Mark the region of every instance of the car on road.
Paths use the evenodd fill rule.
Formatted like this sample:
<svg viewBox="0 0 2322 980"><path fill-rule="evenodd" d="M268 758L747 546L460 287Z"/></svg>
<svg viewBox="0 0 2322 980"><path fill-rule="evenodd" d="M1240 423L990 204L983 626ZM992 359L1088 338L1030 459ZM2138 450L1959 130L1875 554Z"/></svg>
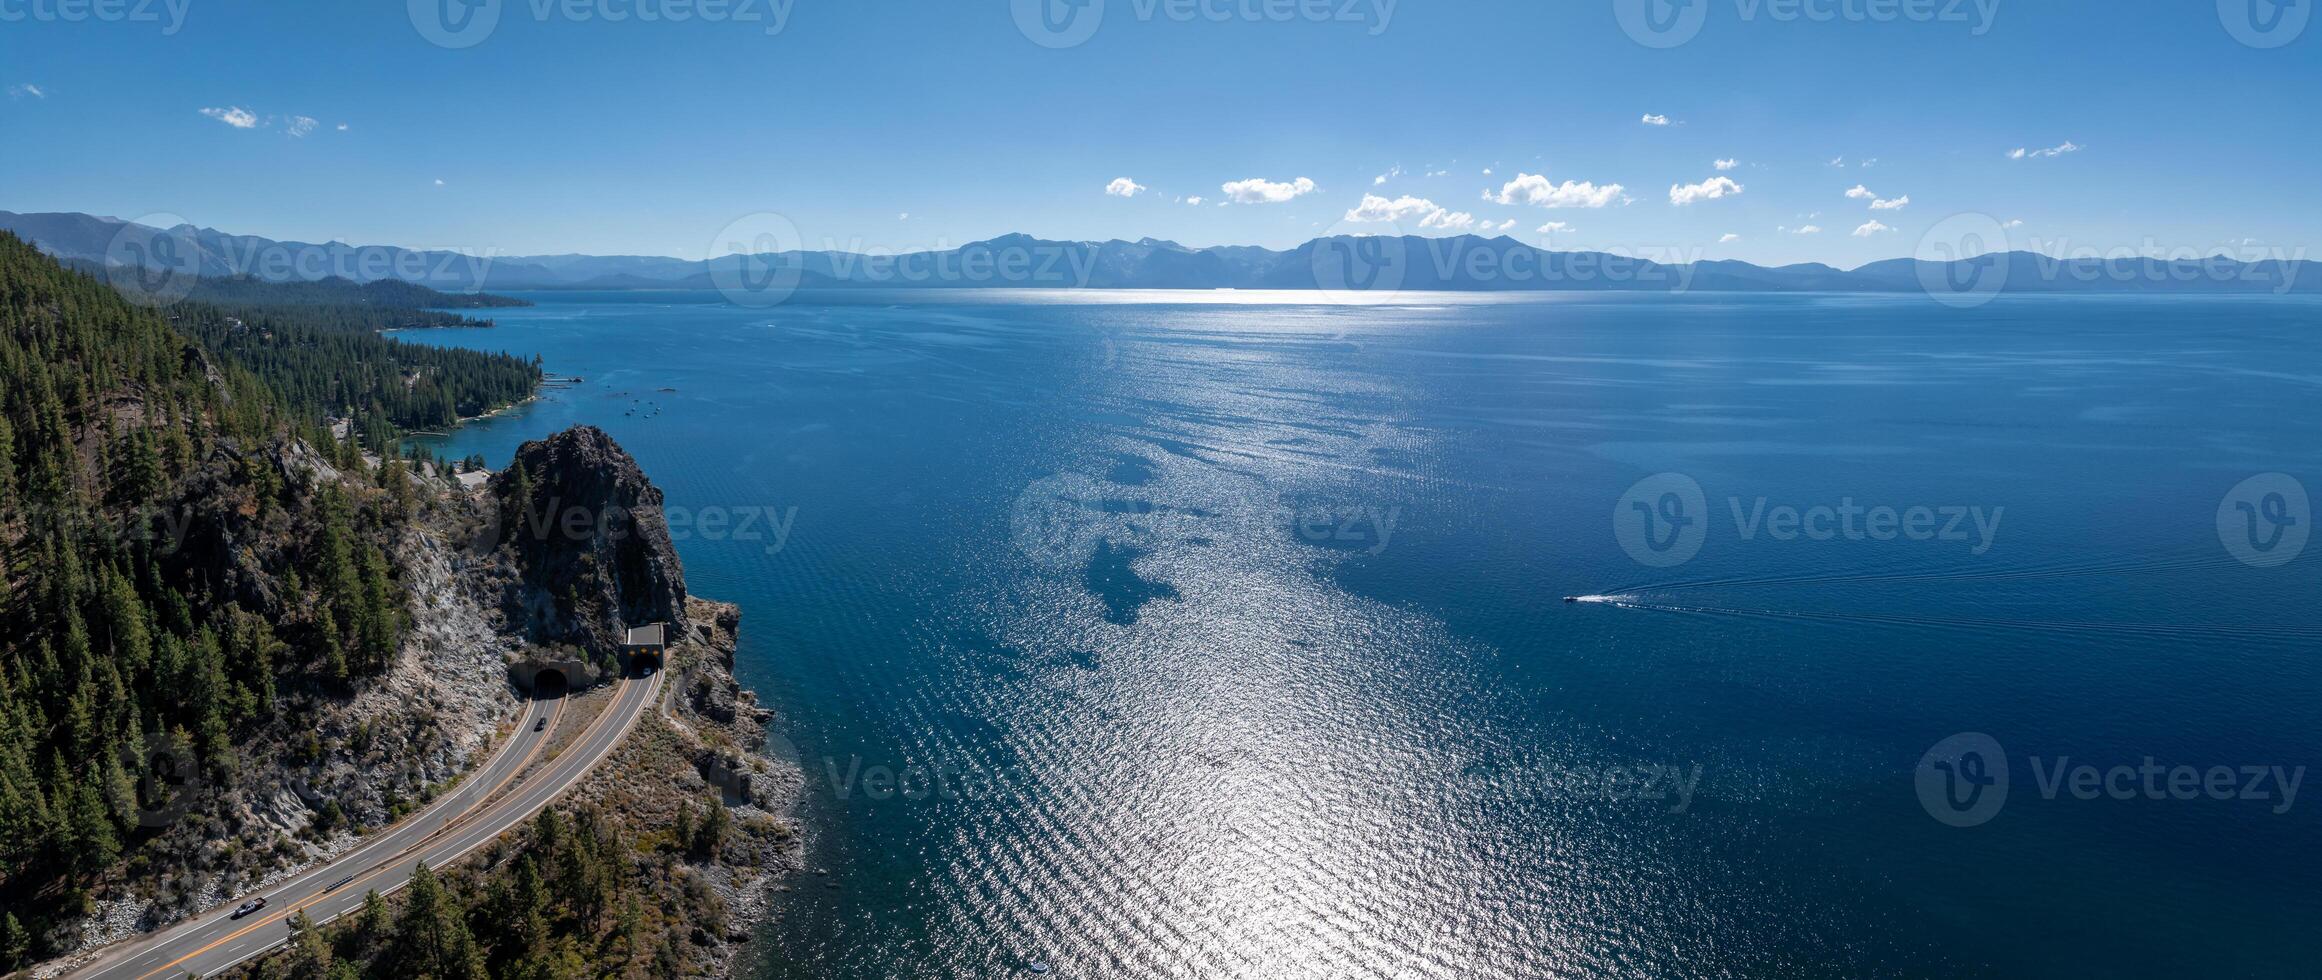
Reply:
<svg viewBox="0 0 2322 980"><path fill-rule="evenodd" d="M549 720L544 716L536 721L533 731L538 732L545 730Z"/></svg>
<svg viewBox="0 0 2322 980"><path fill-rule="evenodd" d="M339 888L354 881L355 875L350 874L334 882L324 889L325 892L334 891Z"/></svg>
<svg viewBox="0 0 2322 980"><path fill-rule="evenodd" d="M230 918L237 920L265 908L268 903L268 898L260 897L244 902L235 909Z"/></svg>

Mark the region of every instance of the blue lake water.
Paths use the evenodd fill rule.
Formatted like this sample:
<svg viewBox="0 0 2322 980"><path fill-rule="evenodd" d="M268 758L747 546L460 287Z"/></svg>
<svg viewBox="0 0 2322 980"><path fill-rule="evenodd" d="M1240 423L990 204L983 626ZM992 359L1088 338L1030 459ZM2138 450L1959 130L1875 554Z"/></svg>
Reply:
<svg viewBox="0 0 2322 980"><path fill-rule="evenodd" d="M504 464L517 444L581 422L610 431L693 524L679 544L693 591L743 606L741 677L780 713L777 749L806 768L810 874L795 881L750 973L763 979L1008 976L1249 978L1818 977L2007 975L2311 976L2322 967L2322 788L2289 777L2322 761L2322 562L2305 552L2304 486L2322 487L2322 305L2310 300L2011 297L1964 312L1918 298L1838 296L1421 296L1390 306L1317 306L1301 295L932 293L805 295L772 310L731 307L713 293L532 294L494 330L405 333L410 341L512 350L586 383L453 435L442 449ZM1972 770L1937 744L1985 746Z"/></svg>

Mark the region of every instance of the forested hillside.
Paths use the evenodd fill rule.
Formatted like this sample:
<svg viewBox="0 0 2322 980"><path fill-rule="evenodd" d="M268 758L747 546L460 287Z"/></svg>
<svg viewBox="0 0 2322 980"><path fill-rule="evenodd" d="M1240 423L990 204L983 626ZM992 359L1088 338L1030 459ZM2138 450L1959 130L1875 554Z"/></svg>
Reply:
<svg viewBox="0 0 2322 980"><path fill-rule="evenodd" d="M215 305L300 305L344 308L373 308L403 314L424 311L525 307L533 304L523 300L479 292L448 293L395 278L362 283L339 277L297 282L274 282L246 276L201 279L187 299ZM425 325L458 326L481 324L457 315L434 313ZM407 322L396 326L422 325Z"/></svg>
<svg viewBox="0 0 2322 980"><path fill-rule="evenodd" d="M402 432L435 430L524 400L542 379L538 363L506 355L405 343L379 334L394 329L492 326L448 309L530 306L526 301L487 294L451 294L392 279L360 284L339 277L309 282L271 282L249 277L203 278L191 284L186 298L163 311L177 329L254 372L297 419L319 425L328 419L351 419L367 447L386 445ZM105 269L93 262L67 262L67 266L101 280Z"/></svg>
<svg viewBox="0 0 2322 980"><path fill-rule="evenodd" d="M231 787L266 730L296 730L303 715L387 667L404 626L404 600L385 550L414 507L411 479L400 460L366 468L353 448L320 432L312 406L341 395L380 412L457 410L438 385L416 385L398 397L365 359L378 350L296 321L271 327L243 322L260 339L214 351L172 328L171 318L213 334L227 315L184 307L165 314L129 305L104 283L61 267L12 236L0 234L0 911L0 971L59 950L55 926L82 916L88 887L102 876L146 867L151 844L182 821L209 819L195 790ZM288 396L271 391L239 358L284 381ZM508 370L503 392L520 397L520 372Z"/></svg>
<svg viewBox="0 0 2322 980"><path fill-rule="evenodd" d="M620 821L592 808L545 810L525 828L494 844L475 865L493 872L422 870L393 906L374 892L359 913L324 928L302 918L291 921L293 939L286 950L237 974L261 980L395 980L426 976L446 980L549 980L567 977L677 977L700 974L701 948L690 936L726 934L725 909L693 865L712 858L738 835L730 812L714 800L698 814L686 810L679 826L638 837Z"/></svg>
<svg viewBox="0 0 2322 980"><path fill-rule="evenodd" d="M531 396L542 376L537 362L506 355L405 343L376 334L364 314L381 312L339 307L297 305L223 308L188 302L165 311L180 331L254 372L294 415L315 425L327 418L354 418L366 446L386 445L400 431L441 429Z"/></svg>

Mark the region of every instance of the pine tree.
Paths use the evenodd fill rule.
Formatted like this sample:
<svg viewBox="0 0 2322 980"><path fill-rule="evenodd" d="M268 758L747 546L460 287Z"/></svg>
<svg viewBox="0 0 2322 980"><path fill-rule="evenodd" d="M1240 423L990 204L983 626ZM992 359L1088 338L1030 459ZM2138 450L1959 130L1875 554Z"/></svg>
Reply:
<svg viewBox="0 0 2322 980"><path fill-rule="evenodd" d="M388 573L386 559L380 551L366 548L361 574L361 587L363 595L363 610L358 629L362 671L367 674L381 673L393 663L401 627L402 614Z"/></svg>
<svg viewBox="0 0 2322 980"><path fill-rule="evenodd" d="M469 930L460 909L424 861L417 866L408 888L405 904L396 926L395 957L401 966L400 975L451 980L487 980L489 975L482 953Z"/></svg>
<svg viewBox="0 0 2322 980"><path fill-rule="evenodd" d="M27 963L31 947L32 937L29 931L22 925L13 911L0 913L0 970L12 970Z"/></svg>
<svg viewBox="0 0 2322 980"><path fill-rule="evenodd" d="M92 873L108 867L119 858L121 845L114 814L106 803L101 775L93 774L75 790L71 815L71 831L76 845L74 855L77 864L84 873Z"/></svg>
<svg viewBox="0 0 2322 980"><path fill-rule="evenodd" d="M345 690L349 684L352 674L335 616L326 604L318 610L315 623L316 632L322 648L319 660L320 672L326 683L338 690Z"/></svg>
<svg viewBox="0 0 2322 980"><path fill-rule="evenodd" d="M333 951L304 909L295 912L289 923L291 938L286 952L268 961L265 975L290 980L327 977L333 970Z"/></svg>
<svg viewBox="0 0 2322 980"><path fill-rule="evenodd" d="M12 506L15 500L16 475L14 430L5 413L7 401L4 395L0 395L0 509Z"/></svg>
<svg viewBox="0 0 2322 980"><path fill-rule="evenodd" d="M698 859L714 858L722 849L731 827L731 814L721 798L712 799L710 808L696 831L690 847L692 855Z"/></svg>

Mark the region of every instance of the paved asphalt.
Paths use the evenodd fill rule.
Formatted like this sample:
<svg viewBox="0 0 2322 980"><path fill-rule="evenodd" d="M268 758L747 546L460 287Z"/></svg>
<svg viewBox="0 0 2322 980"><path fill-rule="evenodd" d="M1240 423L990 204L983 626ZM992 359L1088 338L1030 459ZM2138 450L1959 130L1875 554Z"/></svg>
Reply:
<svg viewBox="0 0 2322 980"><path fill-rule="evenodd" d="M612 704L546 766L520 782L513 781L537 757L554 730L563 700L529 704L515 733L482 768L469 774L455 789L424 810L336 860L155 934L120 943L71 975L82 980L143 980L154 977L205 976L242 962L288 940L290 918L301 908L318 924L359 909L368 890L386 894L405 885L420 861L441 869L533 816L581 778L610 753L653 701L661 676L621 679ZM231 917L233 907L260 894L269 900L266 908L238 920ZM552 719L547 731L533 732L536 718Z"/></svg>

